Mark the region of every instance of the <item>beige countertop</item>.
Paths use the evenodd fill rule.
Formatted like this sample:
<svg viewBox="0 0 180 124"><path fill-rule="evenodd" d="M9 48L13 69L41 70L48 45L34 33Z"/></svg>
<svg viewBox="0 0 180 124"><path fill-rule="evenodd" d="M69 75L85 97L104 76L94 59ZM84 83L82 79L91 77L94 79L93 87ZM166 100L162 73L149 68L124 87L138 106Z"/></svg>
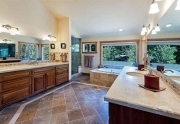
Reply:
<svg viewBox="0 0 180 124"><path fill-rule="evenodd" d="M138 84L143 84L144 82L144 77L138 77L127 75L126 72L137 72L142 73L147 75L148 71L138 71L136 67L131 67L125 66L114 82L113 84L107 93L105 97L105 101L107 101L111 103L119 104L120 105L145 111L161 115L178 119L180 119L180 96L179 96L174 92L170 89L170 87L160 80L160 87L165 87L166 89L165 91L157 92L155 92L149 91L138 86Z"/></svg>
<svg viewBox="0 0 180 124"><path fill-rule="evenodd" d="M24 64L20 65L16 65L6 66L4 67L0 66L0 73L10 72L17 71L25 70L39 68L46 67L55 66L67 64L70 62L47 62L45 63L40 63L32 65Z"/></svg>

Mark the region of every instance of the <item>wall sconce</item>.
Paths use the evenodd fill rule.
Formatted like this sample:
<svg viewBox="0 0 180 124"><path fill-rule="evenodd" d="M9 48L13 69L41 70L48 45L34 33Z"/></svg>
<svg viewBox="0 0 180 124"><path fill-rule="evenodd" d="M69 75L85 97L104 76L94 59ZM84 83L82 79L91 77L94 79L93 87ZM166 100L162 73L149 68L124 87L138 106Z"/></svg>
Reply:
<svg viewBox="0 0 180 124"><path fill-rule="evenodd" d="M159 12L160 11L158 5L155 1L156 0L153 0L153 1L150 7L149 14L154 14Z"/></svg>
<svg viewBox="0 0 180 124"><path fill-rule="evenodd" d="M0 29L0 34L2 32L6 32L10 33L12 35L20 34L19 29L15 27L13 27L9 25L2 25L2 27ZM8 32L8 31L9 31L10 32Z"/></svg>
<svg viewBox="0 0 180 124"><path fill-rule="evenodd" d="M57 41L56 37L51 35L48 35L48 36L42 39L43 40L53 41Z"/></svg>
<svg viewBox="0 0 180 124"><path fill-rule="evenodd" d="M6 43L12 43L12 41L8 39L3 39L3 42Z"/></svg>
<svg viewBox="0 0 180 124"><path fill-rule="evenodd" d="M141 30L141 35L145 35L145 33L149 30L146 30L150 28L150 24L147 26L143 25L142 32Z"/></svg>

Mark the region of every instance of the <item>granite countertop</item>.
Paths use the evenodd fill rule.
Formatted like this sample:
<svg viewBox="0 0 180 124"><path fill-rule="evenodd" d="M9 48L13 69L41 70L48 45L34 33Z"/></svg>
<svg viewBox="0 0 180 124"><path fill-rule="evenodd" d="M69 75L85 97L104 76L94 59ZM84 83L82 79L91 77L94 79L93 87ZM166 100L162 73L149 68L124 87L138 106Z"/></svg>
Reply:
<svg viewBox="0 0 180 124"><path fill-rule="evenodd" d="M147 75L148 71L138 71L136 67L131 67L125 66L112 85L107 93L105 97L105 101L107 101L111 103L118 104L124 106L141 110L169 117L173 118L180 119L180 96L179 96L167 85L160 79L160 87L165 87L166 89L165 91L157 92L153 92L142 88L137 85L139 84L143 84L144 82L144 77L138 77L127 75L126 72L137 72L142 73Z"/></svg>
<svg viewBox="0 0 180 124"><path fill-rule="evenodd" d="M0 66L0 73L4 73L9 72L18 71L32 69L40 68L45 67L55 66L67 64L70 62L48 62L46 63L40 63L32 65L24 64L20 65L16 65L6 66L4 67Z"/></svg>
<svg viewBox="0 0 180 124"><path fill-rule="evenodd" d="M4 60L0 59L0 61L16 61L21 59L8 59Z"/></svg>

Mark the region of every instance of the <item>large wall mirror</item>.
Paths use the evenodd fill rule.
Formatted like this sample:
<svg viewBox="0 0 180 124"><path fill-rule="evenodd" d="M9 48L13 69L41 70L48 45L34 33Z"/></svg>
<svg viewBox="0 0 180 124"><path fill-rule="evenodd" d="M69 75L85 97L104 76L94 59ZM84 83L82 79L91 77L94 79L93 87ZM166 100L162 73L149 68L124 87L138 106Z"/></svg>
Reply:
<svg viewBox="0 0 180 124"><path fill-rule="evenodd" d="M43 41L40 39L32 37L25 36L19 35L11 35L8 33L0 33L0 60L4 59L2 58L12 59L10 58L15 59L15 58L21 60L21 61L36 60L49 60L49 42L47 41ZM18 54L18 58L17 57Z"/></svg>
<svg viewBox="0 0 180 124"><path fill-rule="evenodd" d="M158 64L159 65L163 65L165 69L169 69L174 71L174 73L173 73L169 71L166 72L165 75L171 75L173 80L175 80L180 84L180 41L180 10L175 10L177 3L177 1L176 0L173 4L167 11L163 16L158 22L159 28L160 26L160 31L157 31L156 34L152 34L152 30L148 36L148 41L147 48L148 54L151 59L151 62L154 68L156 68Z"/></svg>

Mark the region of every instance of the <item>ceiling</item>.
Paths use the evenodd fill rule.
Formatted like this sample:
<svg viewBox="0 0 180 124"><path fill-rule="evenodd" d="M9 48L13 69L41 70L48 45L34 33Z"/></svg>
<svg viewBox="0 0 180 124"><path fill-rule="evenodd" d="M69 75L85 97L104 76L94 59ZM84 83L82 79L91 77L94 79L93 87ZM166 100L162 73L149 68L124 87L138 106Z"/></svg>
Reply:
<svg viewBox="0 0 180 124"><path fill-rule="evenodd" d="M140 34L141 29L143 24L146 24L149 8L152 2L152 0L38 0L59 19L61 19L65 17L69 17L70 18L72 23L72 27L76 32L80 34L81 38L82 37L107 36L112 35L137 34ZM122 32L118 32L119 28L122 28L123 30Z"/></svg>
<svg viewBox="0 0 180 124"><path fill-rule="evenodd" d="M168 31L174 32L172 31L176 32L180 32L180 11L175 10L177 3L177 1L175 1L172 5L163 16L159 21L160 22L158 22L161 29L161 32L170 32ZM172 25L171 27L167 28L166 25L168 24L171 23Z"/></svg>

